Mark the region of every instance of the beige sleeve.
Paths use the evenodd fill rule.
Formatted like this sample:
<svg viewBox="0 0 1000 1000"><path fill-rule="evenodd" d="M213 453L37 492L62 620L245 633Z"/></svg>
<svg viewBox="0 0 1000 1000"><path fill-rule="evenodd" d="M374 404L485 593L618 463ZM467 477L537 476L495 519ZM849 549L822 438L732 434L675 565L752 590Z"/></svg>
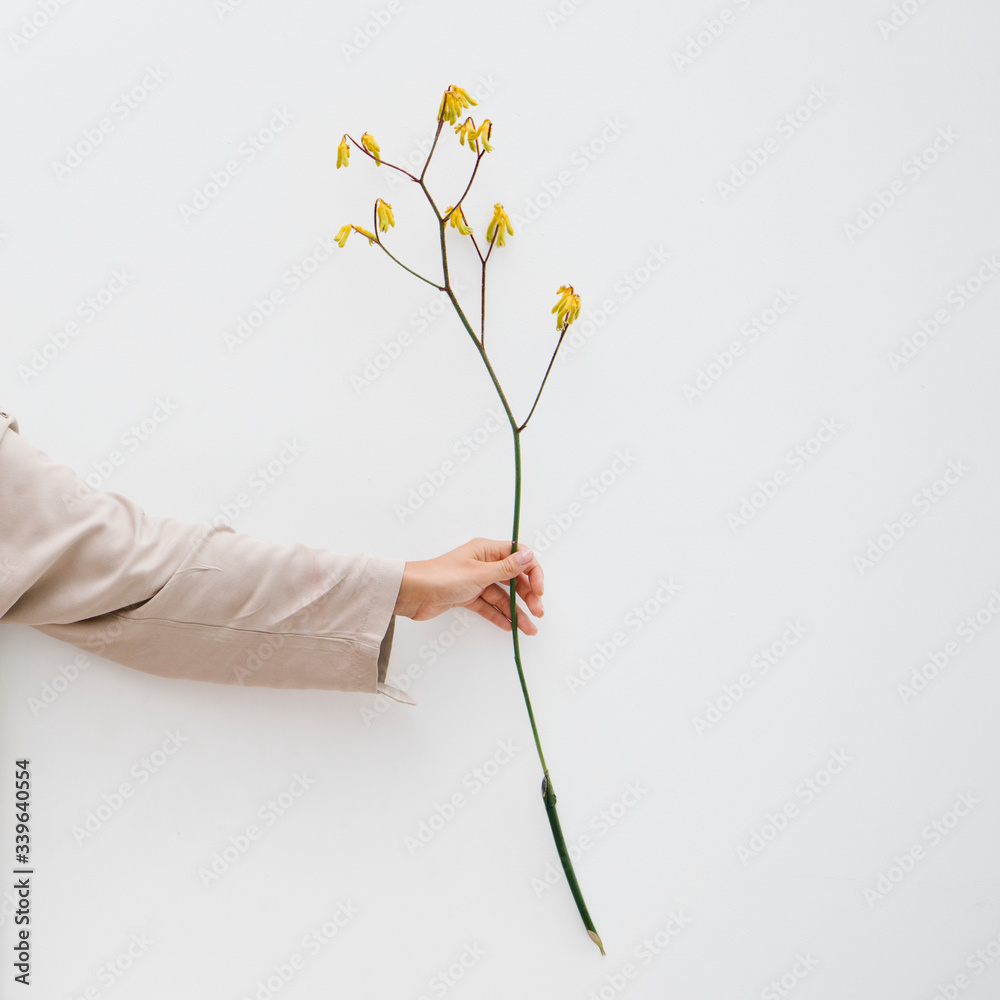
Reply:
<svg viewBox="0 0 1000 1000"><path fill-rule="evenodd" d="M126 666L165 677L284 688L309 688L381 693L413 705L411 697L384 682L393 636L393 612L403 573L404 561L266 542L230 529L147 515L136 503L116 493L93 490L69 468L57 463L21 437L13 418L0 421L0 623L25 624Z"/></svg>

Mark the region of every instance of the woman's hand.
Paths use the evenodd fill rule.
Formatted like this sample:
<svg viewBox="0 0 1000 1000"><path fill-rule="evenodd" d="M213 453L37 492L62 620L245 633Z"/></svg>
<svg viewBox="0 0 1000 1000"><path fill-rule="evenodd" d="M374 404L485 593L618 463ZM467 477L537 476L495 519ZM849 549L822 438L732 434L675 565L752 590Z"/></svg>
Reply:
<svg viewBox="0 0 1000 1000"><path fill-rule="evenodd" d="M541 597L544 585L543 572L530 549L521 548L512 556L510 542L477 538L437 558L406 563L394 613L418 621L433 618L454 607L467 607L506 631L511 631L509 590L499 584L516 577L515 591L533 615L541 617L544 613ZM518 602L517 617L519 630L528 635L537 634L537 627Z"/></svg>

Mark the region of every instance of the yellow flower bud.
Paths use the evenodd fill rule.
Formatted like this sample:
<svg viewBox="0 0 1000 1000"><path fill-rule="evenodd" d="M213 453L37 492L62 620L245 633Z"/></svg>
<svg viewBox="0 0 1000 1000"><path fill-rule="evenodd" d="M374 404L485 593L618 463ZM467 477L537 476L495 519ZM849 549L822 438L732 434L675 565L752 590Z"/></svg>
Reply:
<svg viewBox="0 0 1000 1000"><path fill-rule="evenodd" d="M344 247L349 236L352 230L352 226L349 224L342 226L334 239L342 249Z"/></svg>
<svg viewBox="0 0 1000 1000"><path fill-rule="evenodd" d="M376 210L378 221L378 227L381 232L387 232L389 227L394 226L394 219L392 207L382 199L380 197L376 202Z"/></svg>
<svg viewBox="0 0 1000 1000"><path fill-rule="evenodd" d="M352 225L352 228L368 239L370 244L377 242L378 238L375 234L357 225Z"/></svg>
<svg viewBox="0 0 1000 1000"><path fill-rule="evenodd" d="M381 166L380 152L380 148L372 136L367 132L362 135L362 145L368 152L372 154L375 159L377 166Z"/></svg>
<svg viewBox="0 0 1000 1000"><path fill-rule="evenodd" d="M345 133L338 147L337 164L337 169L343 166L345 167L349 165L350 147Z"/></svg>
<svg viewBox="0 0 1000 1000"><path fill-rule="evenodd" d="M454 126L461 111L471 105L477 105L477 102L462 88L451 84L444 93L437 117L439 121L446 121Z"/></svg>
<svg viewBox="0 0 1000 1000"><path fill-rule="evenodd" d="M472 227L468 226L461 206L453 213L451 205L446 210L445 214L451 213L449 220L450 226L458 229L461 235L470 235L473 231Z"/></svg>
<svg viewBox="0 0 1000 1000"><path fill-rule="evenodd" d="M470 149L474 149L474 143L477 137L477 130L472 119L467 117L465 121L459 125L455 125L455 132L459 136L461 145L465 145L467 138Z"/></svg>
<svg viewBox="0 0 1000 1000"><path fill-rule="evenodd" d="M563 326L573 322L578 318L580 310L580 296L575 294L572 286L560 286L558 292L560 299L550 312L557 314L557 329L562 330Z"/></svg>
<svg viewBox="0 0 1000 1000"><path fill-rule="evenodd" d="M496 203L494 209L494 214L488 226L486 236L488 242L492 243L495 235L498 246L505 246L505 232L513 235L513 229L511 223L501 203Z"/></svg>
<svg viewBox="0 0 1000 1000"><path fill-rule="evenodd" d="M491 152L493 148L487 140L491 137L492 123L489 119L485 119L479 128L474 138L482 144L483 149L487 152Z"/></svg>

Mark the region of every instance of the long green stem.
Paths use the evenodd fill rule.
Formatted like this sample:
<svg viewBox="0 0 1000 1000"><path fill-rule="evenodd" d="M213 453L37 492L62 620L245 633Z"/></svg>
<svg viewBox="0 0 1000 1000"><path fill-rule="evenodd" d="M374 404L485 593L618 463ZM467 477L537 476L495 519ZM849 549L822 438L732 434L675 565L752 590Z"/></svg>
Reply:
<svg viewBox="0 0 1000 1000"><path fill-rule="evenodd" d="M517 620L516 577L509 580L510 613L514 658L536 748L543 771L542 794L550 826L564 873L581 917L590 937L605 955L603 944L584 901L567 848L556 808L556 797L542 749L521 661ZM518 426L483 346L475 334L450 285L446 284L445 289L461 321L480 354L507 414L513 436L515 467L514 509L512 531L512 554L518 550L521 488L521 465L520 438L521 430Z"/></svg>

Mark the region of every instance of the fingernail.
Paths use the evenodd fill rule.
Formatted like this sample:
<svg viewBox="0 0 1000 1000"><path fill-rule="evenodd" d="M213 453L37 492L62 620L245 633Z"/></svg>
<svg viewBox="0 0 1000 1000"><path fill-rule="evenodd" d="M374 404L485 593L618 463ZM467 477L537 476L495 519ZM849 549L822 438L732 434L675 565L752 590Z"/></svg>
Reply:
<svg viewBox="0 0 1000 1000"><path fill-rule="evenodd" d="M516 554L517 558L522 565L525 565L533 559L533 552L529 549L519 549Z"/></svg>

